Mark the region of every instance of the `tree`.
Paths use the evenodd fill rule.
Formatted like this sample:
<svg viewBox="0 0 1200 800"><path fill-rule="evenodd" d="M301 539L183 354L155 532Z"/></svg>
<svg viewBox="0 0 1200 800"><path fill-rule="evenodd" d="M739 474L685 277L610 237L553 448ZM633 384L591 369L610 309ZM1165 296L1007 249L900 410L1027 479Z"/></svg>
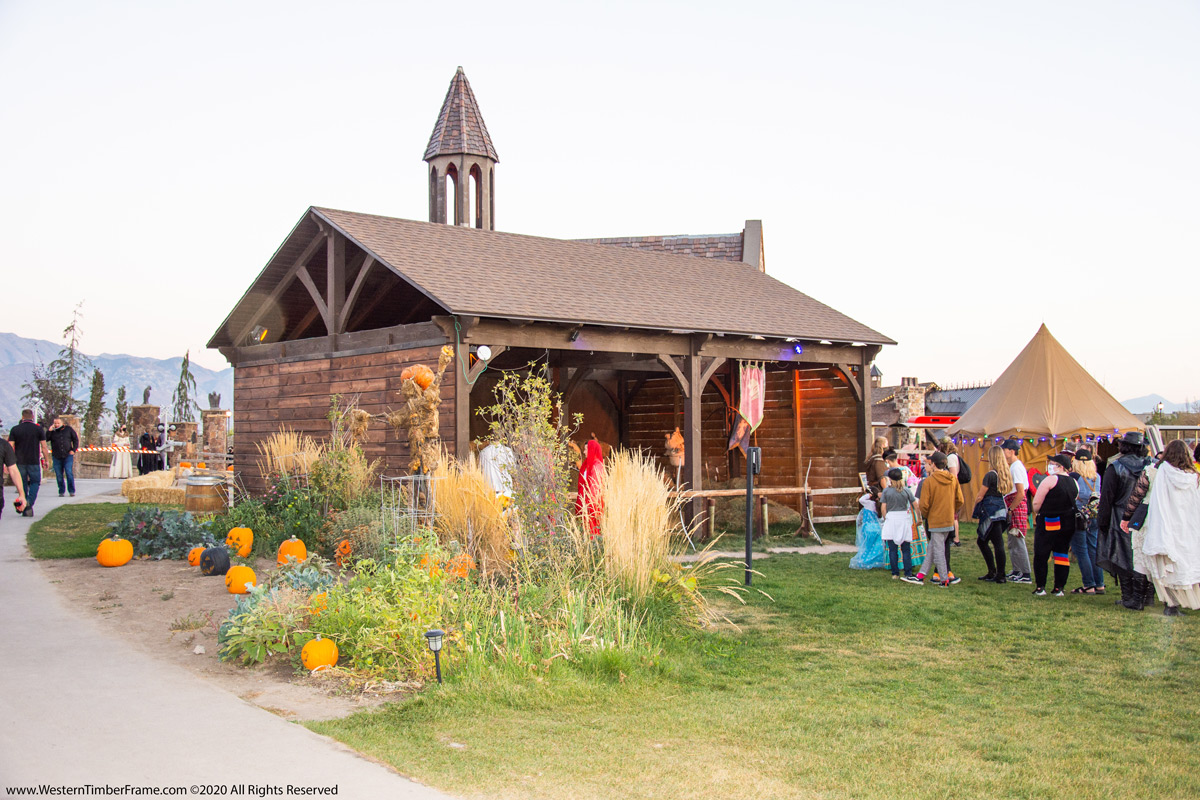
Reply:
<svg viewBox="0 0 1200 800"><path fill-rule="evenodd" d="M101 418L106 410L103 404L105 392L103 374L98 368L94 368L92 376L90 394L83 421L83 440L86 445L98 444L99 436L99 426Z"/></svg>
<svg viewBox="0 0 1200 800"><path fill-rule="evenodd" d="M173 396L173 421L195 422L195 411L198 407L193 398L197 391L196 381L190 370L190 350L185 353L181 368L181 375Z"/></svg>
<svg viewBox="0 0 1200 800"><path fill-rule="evenodd" d="M115 403L113 410L115 418L113 429L114 433L122 426L128 426L129 408L126 392L126 387L123 385L118 388Z"/></svg>
<svg viewBox="0 0 1200 800"><path fill-rule="evenodd" d="M75 393L82 385L87 373L93 366L89 358L79 350L82 333L80 326L82 301L74 309L72 321L62 332L66 344L48 365L39 357L31 372L30 380L22 385L26 392L22 399L24 404L35 411L37 418L47 423L56 416L64 414L76 414L81 404L75 397Z"/></svg>
<svg viewBox="0 0 1200 800"><path fill-rule="evenodd" d="M74 309L71 323L63 330L63 337L67 343L59 352L57 358L48 365L51 380L57 385L65 397L65 406L54 411L54 414L77 414L81 405L75 397L75 392L82 386L88 371L93 368L92 361L79 350L82 332L80 327L82 300Z"/></svg>

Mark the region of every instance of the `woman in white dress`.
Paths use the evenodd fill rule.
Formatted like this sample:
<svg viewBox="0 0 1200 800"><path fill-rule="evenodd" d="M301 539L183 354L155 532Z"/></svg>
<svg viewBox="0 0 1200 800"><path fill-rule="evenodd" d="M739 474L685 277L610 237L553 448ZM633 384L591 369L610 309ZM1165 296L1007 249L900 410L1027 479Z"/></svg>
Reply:
<svg viewBox="0 0 1200 800"><path fill-rule="evenodd" d="M113 452L109 473L109 478L125 479L132 476L131 456L128 451ZM126 426L122 425L114 436L112 444L116 447L130 447L130 440Z"/></svg>
<svg viewBox="0 0 1200 800"><path fill-rule="evenodd" d="M1125 529L1137 506L1144 502L1148 505L1144 526L1132 532L1135 560L1140 555L1145 572L1165 605L1164 615L1178 616L1180 606L1192 609L1200 608L1200 521L1200 474L1196 471L1193 459L1183 441L1176 440L1169 443L1157 468L1148 467L1138 483L1126 509Z"/></svg>

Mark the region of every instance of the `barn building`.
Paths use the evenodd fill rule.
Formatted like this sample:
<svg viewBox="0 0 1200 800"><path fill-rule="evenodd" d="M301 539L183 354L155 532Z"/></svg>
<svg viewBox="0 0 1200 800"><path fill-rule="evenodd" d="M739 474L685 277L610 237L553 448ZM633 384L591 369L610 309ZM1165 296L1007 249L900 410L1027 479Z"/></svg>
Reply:
<svg viewBox="0 0 1200 800"><path fill-rule="evenodd" d="M453 78L423 159L428 165L429 222L314 207L308 208L210 341L234 367L235 459L248 487L262 486L255 469L256 443L283 425L321 438L326 432L330 394L357 396L361 408L376 414L398 406L401 369L416 363L435 364L441 346L452 345L458 356L442 385L441 435L451 453L462 454L485 427L475 410L490 403L497 372L546 362L570 412L584 414L580 437L663 453L664 437L679 427L685 438L684 484L694 487L740 474L741 453L726 447L739 394L738 361L766 362L765 417L754 438L763 451L762 486L793 487L802 484L810 463L813 488L853 486L871 436L870 366L881 347L892 340L766 274L761 222L748 221L740 233L715 236L637 237L570 241L495 231L498 155L462 68ZM381 424L368 435L367 456L383 459L385 472L399 475L408 463L407 443ZM848 511L846 495L819 497L818 516ZM482 344L491 349L489 361L472 357Z"/></svg>

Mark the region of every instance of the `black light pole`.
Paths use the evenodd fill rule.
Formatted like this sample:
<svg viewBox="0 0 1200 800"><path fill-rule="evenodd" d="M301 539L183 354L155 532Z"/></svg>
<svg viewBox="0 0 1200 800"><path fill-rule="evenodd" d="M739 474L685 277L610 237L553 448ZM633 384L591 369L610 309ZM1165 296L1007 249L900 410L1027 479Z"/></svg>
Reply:
<svg viewBox="0 0 1200 800"><path fill-rule="evenodd" d="M748 447L747 452L747 462L746 475L747 479L746 492L746 558L745 585L750 587L752 580L752 574L753 500L754 476L761 470L761 447Z"/></svg>

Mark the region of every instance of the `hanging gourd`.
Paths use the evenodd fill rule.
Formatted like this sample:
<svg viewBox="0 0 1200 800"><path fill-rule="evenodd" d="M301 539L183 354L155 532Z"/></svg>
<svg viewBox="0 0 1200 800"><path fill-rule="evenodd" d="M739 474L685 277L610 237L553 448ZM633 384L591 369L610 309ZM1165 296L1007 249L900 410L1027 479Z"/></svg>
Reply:
<svg viewBox="0 0 1200 800"><path fill-rule="evenodd" d="M226 539L226 545L230 548L235 551L238 556L244 558L249 556L253 542L253 533L251 529L246 527L235 527L230 530Z"/></svg>
<svg viewBox="0 0 1200 800"><path fill-rule="evenodd" d="M217 546L203 551L200 558L200 564L201 574L205 576L224 576L230 568L229 554L225 547Z"/></svg>
<svg viewBox="0 0 1200 800"><path fill-rule="evenodd" d="M428 366L421 364L417 364L405 368L401 374L401 380L414 380L419 387L423 390L427 389L433 382L434 378L434 373Z"/></svg>
<svg viewBox="0 0 1200 800"><path fill-rule="evenodd" d="M318 636L304 645L301 652L301 659L303 666L311 671L323 669L336 665L338 657L338 649L334 641Z"/></svg>
<svg viewBox="0 0 1200 800"><path fill-rule="evenodd" d="M346 567L352 554L352 547L348 539L343 539L337 546L335 552L335 561L338 567Z"/></svg>
<svg viewBox="0 0 1200 800"><path fill-rule="evenodd" d="M277 555L277 563L281 565L287 564L290 559L297 563L305 561L308 555L306 546L304 542L293 536L280 544Z"/></svg>
<svg viewBox="0 0 1200 800"><path fill-rule="evenodd" d="M321 592L313 595L310 599L309 610L312 615L318 615L327 608L327 592Z"/></svg>
<svg viewBox="0 0 1200 800"><path fill-rule="evenodd" d="M225 582L228 592L234 594L247 594L256 584L256 576L254 572L249 566L238 565L229 568L225 577Z"/></svg>
<svg viewBox="0 0 1200 800"><path fill-rule="evenodd" d="M206 548L198 546L191 549L188 554L187 559L190 566L199 566L201 557L205 549Z"/></svg>
<svg viewBox="0 0 1200 800"><path fill-rule="evenodd" d="M114 537L101 540L97 552L97 560L100 565L106 567L117 567L122 566L129 562L133 555L133 547L131 542L121 538Z"/></svg>

